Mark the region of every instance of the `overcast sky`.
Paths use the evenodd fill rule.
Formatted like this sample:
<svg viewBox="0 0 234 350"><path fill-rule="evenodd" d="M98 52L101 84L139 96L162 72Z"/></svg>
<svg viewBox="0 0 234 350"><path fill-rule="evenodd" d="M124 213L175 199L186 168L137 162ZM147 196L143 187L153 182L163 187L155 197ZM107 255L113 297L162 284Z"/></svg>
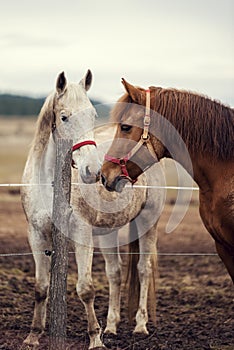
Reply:
<svg viewBox="0 0 234 350"><path fill-rule="evenodd" d="M234 106L234 27L233 19L234 9L234 0L91 0L42 0L38 1L28 0L0 0L0 45L1 49L0 60L1 67L0 82L0 92L9 92L36 95L47 95L54 87L57 74L64 69L70 81L80 80L88 68L92 70L94 77L93 85L90 92L91 97L98 98L105 102L114 102L124 92L120 82L122 76L133 84L145 87L150 85L183 88L203 93Z"/></svg>

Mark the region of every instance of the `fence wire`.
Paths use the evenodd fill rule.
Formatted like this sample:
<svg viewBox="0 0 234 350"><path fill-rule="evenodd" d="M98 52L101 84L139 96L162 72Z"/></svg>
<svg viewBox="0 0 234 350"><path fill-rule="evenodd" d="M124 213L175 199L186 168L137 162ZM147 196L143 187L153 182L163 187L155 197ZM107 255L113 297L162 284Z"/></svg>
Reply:
<svg viewBox="0 0 234 350"><path fill-rule="evenodd" d="M131 252L105 252L105 254L112 255L118 255L116 254L125 255L148 255L167 256L218 256L218 254L216 253L164 253L156 252L158 253L148 252L141 252L139 253L135 252L129 253ZM0 253L0 257L4 257L21 256L40 255L41 255L51 256L54 252L47 251L49 252L41 251L33 251L35 252L11 253ZM97 255L104 254L100 251L94 251L93 254ZM68 254L74 254L77 252L68 252Z"/></svg>
<svg viewBox="0 0 234 350"><path fill-rule="evenodd" d="M193 187L167 186L147 185L140 185L134 184L134 186L126 184L128 185L124 186L128 188L130 187L137 188L149 188L160 189L179 190L194 190L196 191L200 189L197 187ZM0 183L0 187L21 187L40 186L53 186L53 183L47 183L33 184L25 183L27 184L17 183ZM76 186L89 186L89 185L82 183L78 183L74 182L70 184ZM97 186L103 186L100 184L94 184Z"/></svg>

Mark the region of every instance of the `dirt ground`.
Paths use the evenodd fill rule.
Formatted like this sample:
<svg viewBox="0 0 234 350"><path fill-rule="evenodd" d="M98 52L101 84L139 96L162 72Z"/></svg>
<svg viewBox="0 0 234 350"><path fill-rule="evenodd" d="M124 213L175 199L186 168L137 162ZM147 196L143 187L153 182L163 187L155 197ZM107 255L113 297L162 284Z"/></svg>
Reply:
<svg viewBox="0 0 234 350"><path fill-rule="evenodd" d="M149 336L136 336L132 334L133 326L128 323L126 304L123 291L121 314L121 321L117 336L102 335L107 349L130 349L134 350L159 349L171 350L178 349L234 349L233 331L234 327L233 312L233 285L220 259L215 255L205 255L215 253L214 243L204 228L199 217L197 204L192 204L182 222L172 234L165 234L165 226L172 208L168 203L161 217L158 227L159 277L157 299L157 323L156 328L149 321ZM1 309L0 330L1 328L0 349L9 350L20 349L22 342L29 332L33 312L34 294L34 263L31 255L16 255L12 256L0 256ZM26 230L26 223L20 202L19 194L2 188L0 195L0 230L1 246L0 253L26 253L30 251L27 241ZM70 349L84 350L88 348L87 324L84 309L77 296L75 288L76 278L76 268L74 257L71 253L69 259L68 294L68 312L67 343ZM93 275L96 292L95 307L98 319L103 329L105 328L108 302L108 286L104 271L104 263L101 254L94 254ZM41 341L40 350L48 349L48 324L46 333ZM190 253L203 255L173 255L173 253Z"/></svg>

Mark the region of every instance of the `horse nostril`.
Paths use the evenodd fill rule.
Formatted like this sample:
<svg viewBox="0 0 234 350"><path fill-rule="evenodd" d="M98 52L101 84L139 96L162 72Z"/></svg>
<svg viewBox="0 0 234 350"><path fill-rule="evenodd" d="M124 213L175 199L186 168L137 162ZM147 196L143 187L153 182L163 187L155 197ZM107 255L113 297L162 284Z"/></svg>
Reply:
<svg viewBox="0 0 234 350"><path fill-rule="evenodd" d="M101 176L101 180L103 185L106 186L107 181L104 175L102 173Z"/></svg>
<svg viewBox="0 0 234 350"><path fill-rule="evenodd" d="M100 176L101 174L100 170L99 170L96 176L96 180L99 181L100 180Z"/></svg>
<svg viewBox="0 0 234 350"><path fill-rule="evenodd" d="M89 176L91 175L91 172L89 166L86 166L86 175Z"/></svg>

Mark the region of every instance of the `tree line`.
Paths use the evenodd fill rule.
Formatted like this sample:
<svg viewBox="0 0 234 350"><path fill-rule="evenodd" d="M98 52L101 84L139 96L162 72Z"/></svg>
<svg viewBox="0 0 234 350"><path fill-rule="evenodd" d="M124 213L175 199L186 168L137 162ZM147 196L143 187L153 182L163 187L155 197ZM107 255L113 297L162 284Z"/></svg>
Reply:
<svg viewBox="0 0 234 350"><path fill-rule="evenodd" d="M21 96L9 94L0 94L0 116L36 116L38 115L43 104L45 100L45 97L37 98L30 97L26 96ZM92 100L91 102L98 107L97 108L98 114L102 114L99 116L106 118L109 113L109 107L105 106L102 106L100 101Z"/></svg>
<svg viewBox="0 0 234 350"><path fill-rule="evenodd" d="M0 97L0 115L7 116L33 116L38 114L45 99L46 98L34 98L25 96L21 96L8 94L1 94Z"/></svg>

